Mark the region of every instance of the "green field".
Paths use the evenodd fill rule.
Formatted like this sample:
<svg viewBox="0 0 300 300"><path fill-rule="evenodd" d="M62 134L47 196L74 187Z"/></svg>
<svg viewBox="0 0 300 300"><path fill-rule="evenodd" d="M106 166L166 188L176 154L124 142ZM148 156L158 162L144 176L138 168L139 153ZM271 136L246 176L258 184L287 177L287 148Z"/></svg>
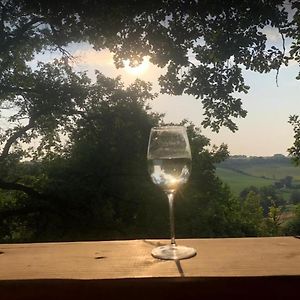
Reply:
<svg viewBox="0 0 300 300"><path fill-rule="evenodd" d="M275 181L275 180L270 179L266 179L258 177L251 176L239 173L233 170L222 168L217 168L216 171L217 175L224 183L228 184L231 189L233 193L238 194L244 189L247 187L252 186L259 187L273 185Z"/></svg>
<svg viewBox="0 0 300 300"><path fill-rule="evenodd" d="M300 168L292 165L276 163L271 163L267 165L244 165L246 166L241 165L238 169L250 175L260 177L264 176L264 177L273 179L278 180L287 176L292 176L296 181L300 180Z"/></svg>
<svg viewBox="0 0 300 300"><path fill-rule="evenodd" d="M300 186L300 167L295 167L289 159L284 157L283 158L269 157L264 158L260 157L254 157L241 159L230 158L218 165L216 171L217 174L221 180L229 185L233 193L238 194L244 189L250 186L260 187L274 185L275 182L288 176L292 176L292 186L298 189ZM288 199L292 190L288 189L284 189L280 191L284 199Z"/></svg>

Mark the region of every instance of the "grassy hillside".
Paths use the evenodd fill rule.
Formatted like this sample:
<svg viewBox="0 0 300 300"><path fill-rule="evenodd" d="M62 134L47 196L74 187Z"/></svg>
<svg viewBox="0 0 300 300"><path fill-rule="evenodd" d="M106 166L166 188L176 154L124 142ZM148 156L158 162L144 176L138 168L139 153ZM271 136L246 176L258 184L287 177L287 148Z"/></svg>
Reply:
<svg viewBox="0 0 300 300"><path fill-rule="evenodd" d="M294 166L289 158L285 157L247 157L245 158L230 158L218 165L216 172L220 179L229 185L234 193L238 194L245 188L251 186L259 187L272 185L277 181L288 176L293 176L293 186L295 187L300 185L300 168ZM291 194L289 190L281 191L283 197L286 198Z"/></svg>
<svg viewBox="0 0 300 300"><path fill-rule="evenodd" d="M252 186L256 187L261 198L261 207L265 210L265 219L268 216L269 210L266 211L272 205L272 202L268 202L268 199L276 199L280 211L279 215L280 223L277 228L278 232L284 231L294 217L297 203L300 203L300 167L295 167L287 157L281 156L276 156L272 157L238 157L230 158L220 164L217 165L216 172L219 178L230 187L231 191L237 196L246 188ZM259 189L268 186L273 186L272 188L266 189Z"/></svg>
<svg viewBox="0 0 300 300"><path fill-rule="evenodd" d="M292 176L296 181L300 181L300 167L294 166L289 158L285 157L279 159L275 157L251 157L249 158L240 159L230 158L218 165L218 167L229 169L238 170L253 176L270 178L277 180L281 179L287 176Z"/></svg>
<svg viewBox="0 0 300 300"><path fill-rule="evenodd" d="M216 172L218 176L221 180L229 185L233 193L238 194L244 189L247 187L252 186L260 187L274 184L275 180L251 176L229 169L223 168L218 168L217 167Z"/></svg>
<svg viewBox="0 0 300 300"><path fill-rule="evenodd" d="M264 177L278 180L287 176L292 176L296 181L300 180L300 168L295 167L292 165L284 163L278 163L270 162L270 164L266 165L252 165L240 166L239 170L240 170L251 175L260 177L264 176Z"/></svg>

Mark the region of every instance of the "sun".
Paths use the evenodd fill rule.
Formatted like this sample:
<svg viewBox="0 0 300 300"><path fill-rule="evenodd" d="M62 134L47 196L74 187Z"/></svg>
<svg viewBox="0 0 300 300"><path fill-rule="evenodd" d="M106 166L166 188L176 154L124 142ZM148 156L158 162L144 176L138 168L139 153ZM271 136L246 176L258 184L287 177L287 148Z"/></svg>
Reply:
<svg viewBox="0 0 300 300"><path fill-rule="evenodd" d="M148 57L144 57L143 60L143 62L135 67L131 67L129 64L130 61L128 60L124 61L124 68L126 72L132 75L136 76L141 75L146 72L149 67L149 59Z"/></svg>

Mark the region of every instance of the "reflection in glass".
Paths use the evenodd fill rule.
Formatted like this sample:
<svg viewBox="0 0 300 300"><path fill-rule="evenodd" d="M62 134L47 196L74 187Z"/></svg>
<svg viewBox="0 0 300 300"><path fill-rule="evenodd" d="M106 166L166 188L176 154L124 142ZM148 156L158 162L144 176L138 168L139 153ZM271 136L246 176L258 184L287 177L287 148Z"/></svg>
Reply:
<svg viewBox="0 0 300 300"><path fill-rule="evenodd" d="M181 126L167 126L165 127L158 127L152 128L149 139L147 159L148 159L148 168L152 181L162 189L167 195L169 202L171 241L170 245L158 247L152 250L152 255L157 258L171 260L183 259L192 257L196 254L196 250L192 248L177 245L175 239L174 212L173 208L174 194L189 178L191 170L191 151L185 127Z"/></svg>

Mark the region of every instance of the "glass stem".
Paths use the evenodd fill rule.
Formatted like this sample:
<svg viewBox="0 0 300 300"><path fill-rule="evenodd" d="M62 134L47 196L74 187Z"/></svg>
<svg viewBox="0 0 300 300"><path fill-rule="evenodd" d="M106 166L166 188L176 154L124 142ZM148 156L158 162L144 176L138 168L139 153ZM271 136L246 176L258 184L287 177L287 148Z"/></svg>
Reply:
<svg viewBox="0 0 300 300"><path fill-rule="evenodd" d="M168 193L167 195L168 197L169 203L169 207L170 225L171 241L171 245L176 246L175 237L175 233L174 216L174 193Z"/></svg>

